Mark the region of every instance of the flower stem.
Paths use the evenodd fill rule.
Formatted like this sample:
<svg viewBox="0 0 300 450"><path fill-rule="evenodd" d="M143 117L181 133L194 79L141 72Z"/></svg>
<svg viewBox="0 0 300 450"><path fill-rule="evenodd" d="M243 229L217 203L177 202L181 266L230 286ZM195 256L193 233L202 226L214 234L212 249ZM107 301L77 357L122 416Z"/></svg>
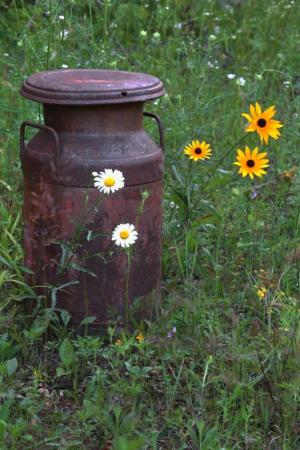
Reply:
<svg viewBox="0 0 300 450"><path fill-rule="evenodd" d="M213 178L217 170L225 159L237 145L243 141L248 135L247 133L243 135L242 135L240 139L239 139L227 150L216 164L211 173L210 174L210 179L204 185L201 190L201 196L204 193L211 178Z"/></svg>
<svg viewBox="0 0 300 450"><path fill-rule="evenodd" d="M188 225L190 220L191 205L192 193L193 189L192 174L192 166L193 162L190 160L188 160L188 167L186 181L187 201L187 216L186 218L187 220Z"/></svg>
<svg viewBox="0 0 300 450"><path fill-rule="evenodd" d="M241 138L234 143L224 154L217 163L213 169L210 175L212 176L210 177L214 176L214 175L216 171L225 159L237 145L245 139L248 135L249 134L244 134Z"/></svg>
<svg viewBox="0 0 300 450"><path fill-rule="evenodd" d="M126 333L128 332L129 324L129 282L131 263L131 249L128 249L127 253L126 251L128 264L127 267L127 274L126 283L125 302L125 327Z"/></svg>

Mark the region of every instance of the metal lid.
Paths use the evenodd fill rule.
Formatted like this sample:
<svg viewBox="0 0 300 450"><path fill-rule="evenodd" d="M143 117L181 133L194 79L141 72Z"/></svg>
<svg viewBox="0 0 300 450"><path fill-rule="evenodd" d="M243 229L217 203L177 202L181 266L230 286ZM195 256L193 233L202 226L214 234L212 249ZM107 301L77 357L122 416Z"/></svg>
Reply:
<svg viewBox="0 0 300 450"><path fill-rule="evenodd" d="M104 104L136 102L142 102L162 96L165 93L162 82L157 78L153 76L141 73L120 71L115 71L91 69L64 69L35 73L24 81L21 90L21 94L28 99L42 103L68 105L81 105Z"/></svg>

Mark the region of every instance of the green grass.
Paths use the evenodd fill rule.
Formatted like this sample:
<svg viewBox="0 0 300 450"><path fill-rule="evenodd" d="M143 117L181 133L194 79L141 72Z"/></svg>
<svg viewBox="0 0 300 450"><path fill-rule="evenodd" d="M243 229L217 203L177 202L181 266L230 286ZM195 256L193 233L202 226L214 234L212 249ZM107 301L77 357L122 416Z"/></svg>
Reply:
<svg viewBox="0 0 300 450"><path fill-rule="evenodd" d="M300 446L299 308L300 208L299 172L288 181L283 172L299 165L300 80L299 76L300 10L298 2L284 0L240 1L152 1L88 0L42 1L6 0L0 4L0 94L0 311L0 450L57 448L64 449L171 450L175 449L228 450L297 450ZM140 71L154 74L163 80L168 95L146 108L161 115L166 129L164 264L163 299L157 320L137 325L134 333L126 335L112 325L104 337L75 337L68 328L66 315L60 318L52 311L38 307L34 318L24 316L23 304L37 295L25 282L22 246L22 176L18 151L18 129L22 120L41 120L41 108L18 95L23 79L35 71L58 68L64 65ZM242 135L245 122L240 115L256 100L266 107L274 103L278 110L277 117L284 122L281 139L268 145L271 166L266 177L254 183L240 179L234 165L235 149L225 158L212 179L209 174L231 145ZM187 196L188 166L181 149L198 136L212 144L213 157L209 162L193 164L193 208L189 208ZM256 290L263 285L269 290L265 300L259 300ZM134 336L142 329L146 340L139 345ZM258 145L258 136L252 133L246 143ZM239 76L246 79L244 87L235 82ZM166 338L174 325L176 329L171 338ZM237 75L234 80L227 79L229 72ZM123 340L120 346L114 345L117 339Z"/></svg>

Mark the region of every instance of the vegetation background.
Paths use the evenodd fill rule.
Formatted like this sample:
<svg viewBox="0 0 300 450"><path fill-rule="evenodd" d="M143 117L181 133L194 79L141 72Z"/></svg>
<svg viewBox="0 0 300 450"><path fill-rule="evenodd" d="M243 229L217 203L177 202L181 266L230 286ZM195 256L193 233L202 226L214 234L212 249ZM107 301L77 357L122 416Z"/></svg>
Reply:
<svg viewBox="0 0 300 450"><path fill-rule="evenodd" d="M194 449L209 450L254 449L300 449L299 303L300 217L299 163L300 61L300 3L292 0L164 0L160 1L82 0L2 0L0 4L0 133L0 430L0 449L138 449ZM24 281L22 241L22 176L18 151L18 128L23 119L42 120L39 106L20 97L19 90L22 81L33 72L64 67L122 69L151 73L163 80L168 95L152 104L152 111L158 111L166 127L164 263L163 301L157 319L137 325L132 335L120 334L113 323L104 337L75 337L69 329L67 312L60 315L38 304L34 317L25 317L22 304L37 295ZM256 100L265 108L275 103L284 126L280 140L271 142L268 148L271 165L266 176L254 183L240 178L233 164L236 148L225 158L211 177L215 164L243 132L245 121L240 115ZM213 159L193 164L194 209L189 208L186 190L189 173L186 159L182 151L186 144L197 138L204 139L212 145ZM262 286L268 291L262 300L256 293ZM250 135L249 142L257 145L258 137ZM136 341L137 332L143 333L144 341Z"/></svg>

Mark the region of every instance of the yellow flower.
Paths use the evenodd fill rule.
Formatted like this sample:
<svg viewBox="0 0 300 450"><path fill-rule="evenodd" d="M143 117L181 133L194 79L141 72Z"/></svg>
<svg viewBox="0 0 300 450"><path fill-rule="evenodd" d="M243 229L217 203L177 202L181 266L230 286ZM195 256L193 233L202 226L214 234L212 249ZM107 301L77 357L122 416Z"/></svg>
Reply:
<svg viewBox="0 0 300 450"><path fill-rule="evenodd" d="M260 300L263 300L267 292L267 289L263 287L257 290L257 294Z"/></svg>
<svg viewBox="0 0 300 450"><path fill-rule="evenodd" d="M242 113L242 116L248 120L249 124L245 131L252 132L257 131L260 137L262 143L263 139L267 145L269 136L277 140L280 135L279 129L283 126L280 121L274 120L271 118L276 114L275 106L270 107L264 111L261 110L261 106L256 101L255 107L251 103L250 108L250 114Z"/></svg>
<svg viewBox="0 0 300 450"><path fill-rule="evenodd" d="M237 153L236 162L233 163L239 167L239 173L245 178L248 174L252 180L255 175L259 177L267 173L264 169L268 167L269 160L264 158L267 156L267 152L258 153L259 150L257 146L252 152L247 145L244 152L238 148Z"/></svg>
<svg viewBox="0 0 300 450"><path fill-rule="evenodd" d="M284 180L289 181L291 181L293 179L297 172L297 167L295 166L288 170L286 170L284 171L281 176Z"/></svg>
<svg viewBox="0 0 300 450"><path fill-rule="evenodd" d="M119 347L120 346L122 345L122 340L121 339L117 339L115 343L115 345Z"/></svg>
<svg viewBox="0 0 300 450"><path fill-rule="evenodd" d="M140 333L136 336L136 340L140 343L144 341L144 337L142 333L138 332Z"/></svg>
<svg viewBox="0 0 300 450"><path fill-rule="evenodd" d="M189 156L189 159L196 161L200 159L210 159L211 151L210 146L211 145L205 142L206 141L201 142L198 140L194 140L191 144L187 145L184 149L184 153Z"/></svg>

